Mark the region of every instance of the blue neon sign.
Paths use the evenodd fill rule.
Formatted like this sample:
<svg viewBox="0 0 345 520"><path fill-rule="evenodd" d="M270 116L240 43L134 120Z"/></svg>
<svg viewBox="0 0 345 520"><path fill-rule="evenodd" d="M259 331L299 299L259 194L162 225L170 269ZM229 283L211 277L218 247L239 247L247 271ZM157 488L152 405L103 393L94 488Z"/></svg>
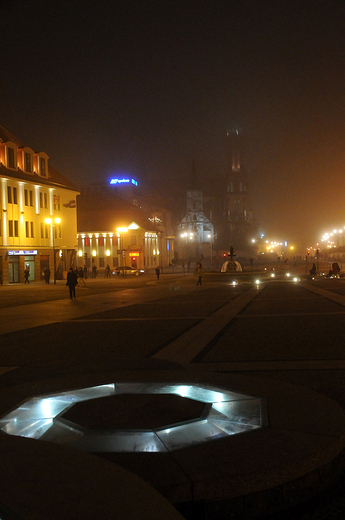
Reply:
<svg viewBox="0 0 345 520"><path fill-rule="evenodd" d="M126 178L114 178L110 180L110 184L112 185L121 184L132 184L136 186L138 186L138 182L134 179Z"/></svg>

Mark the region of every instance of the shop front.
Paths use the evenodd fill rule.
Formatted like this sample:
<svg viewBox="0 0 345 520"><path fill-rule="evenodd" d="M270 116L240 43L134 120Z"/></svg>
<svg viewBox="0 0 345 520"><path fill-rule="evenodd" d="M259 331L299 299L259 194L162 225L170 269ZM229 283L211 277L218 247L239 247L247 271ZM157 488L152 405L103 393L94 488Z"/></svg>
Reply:
<svg viewBox="0 0 345 520"><path fill-rule="evenodd" d="M37 254L37 250L8 250L9 272L9 283L18 283L24 280L24 270L27 268L29 271L29 281L33 281L36 277L35 266L35 259Z"/></svg>

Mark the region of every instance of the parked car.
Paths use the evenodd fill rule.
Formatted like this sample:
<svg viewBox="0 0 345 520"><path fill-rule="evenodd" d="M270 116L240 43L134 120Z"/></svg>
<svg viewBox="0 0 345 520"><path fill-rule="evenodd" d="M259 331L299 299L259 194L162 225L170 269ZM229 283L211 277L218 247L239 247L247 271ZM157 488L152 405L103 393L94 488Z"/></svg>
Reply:
<svg viewBox="0 0 345 520"><path fill-rule="evenodd" d="M120 266L115 268L114 268L112 272L113 276L131 276L133 275L138 276L142 274L144 274L144 270L140 269L137 269L131 266Z"/></svg>

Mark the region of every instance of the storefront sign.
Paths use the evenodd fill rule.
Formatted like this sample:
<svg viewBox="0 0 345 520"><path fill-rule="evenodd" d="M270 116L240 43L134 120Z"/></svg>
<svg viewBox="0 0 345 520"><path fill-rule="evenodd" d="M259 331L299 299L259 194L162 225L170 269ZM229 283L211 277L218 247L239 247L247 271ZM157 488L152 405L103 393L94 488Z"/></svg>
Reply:
<svg viewBox="0 0 345 520"><path fill-rule="evenodd" d="M29 255L37 255L37 250L10 250L9 252L8 250L8 255L11 256Z"/></svg>

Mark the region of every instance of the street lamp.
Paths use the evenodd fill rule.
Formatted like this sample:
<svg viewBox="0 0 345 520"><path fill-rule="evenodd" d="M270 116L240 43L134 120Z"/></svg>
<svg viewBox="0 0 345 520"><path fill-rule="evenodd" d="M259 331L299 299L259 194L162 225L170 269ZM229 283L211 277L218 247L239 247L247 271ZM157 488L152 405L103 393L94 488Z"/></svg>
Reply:
<svg viewBox="0 0 345 520"><path fill-rule="evenodd" d="M56 284L56 264L55 245L55 240L54 242L55 236L54 229L61 221L61 219L57 217L58 218L46 218L45 221L46 224L50 225L51 229L52 245L53 252L53 256L54 268L53 266L54 272L54 284Z"/></svg>
<svg viewBox="0 0 345 520"><path fill-rule="evenodd" d="M208 238L210 238L210 242L211 254L210 264L212 265L213 261L213 247L212 234L208 234Z"/></svg>
<svg viewBox="0 0 345 520"><path fill-rule="evenodd" d="M118 227L116 229L119 241L119 245L121 254L122 262L124 262L124 265L126 265L125 251L124 246L124 234L128 232L128 228L126 227ZM123 276L125 276L127 274L125 268L123 271ZM124 261L123 259L124 257Z"/></svg>

